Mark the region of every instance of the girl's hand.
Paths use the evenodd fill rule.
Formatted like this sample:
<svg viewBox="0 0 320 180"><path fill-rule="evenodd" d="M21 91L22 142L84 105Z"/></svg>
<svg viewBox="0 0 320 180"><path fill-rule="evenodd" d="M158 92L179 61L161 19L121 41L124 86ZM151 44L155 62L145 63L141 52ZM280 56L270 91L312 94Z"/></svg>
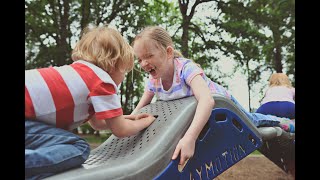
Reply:
<svg viewBox="0 0 320 180"><path fill-rule="evenodd" d="M181 138L183 139L181 139L176 147L176 148L172 157L173 160L176 159L180 152L180 160L179 165L184 165L186 161L190 159L194 154L195 148L195 140L193 138L184 136L186 137Z"/></svg>

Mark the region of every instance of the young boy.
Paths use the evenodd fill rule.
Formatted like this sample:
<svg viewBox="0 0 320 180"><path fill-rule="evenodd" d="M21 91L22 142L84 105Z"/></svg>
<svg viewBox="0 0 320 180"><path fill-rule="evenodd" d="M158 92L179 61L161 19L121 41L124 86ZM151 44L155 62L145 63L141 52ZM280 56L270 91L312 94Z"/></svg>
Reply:
<svg viewBox="0 0 320 180"><path fill-rule="evenodd" d="M69 131L87 122L96 130L110 129L115 136L122 137L133 135L150 125L156 119L151 115L146 113L135 115L123 115L120 100L117 94L117 87L124 79L125 73L132 70L134 61L132 49L119 32L114 29L107 27L95 27L90 29L86 28L83 33L82 37L75 47L72 53L72 59L75 63L58 67L53 67L29 70L25 70L25 179L31 179L44 178L80 165L88 158L90 151L89 145L82 139Z"/></svg>

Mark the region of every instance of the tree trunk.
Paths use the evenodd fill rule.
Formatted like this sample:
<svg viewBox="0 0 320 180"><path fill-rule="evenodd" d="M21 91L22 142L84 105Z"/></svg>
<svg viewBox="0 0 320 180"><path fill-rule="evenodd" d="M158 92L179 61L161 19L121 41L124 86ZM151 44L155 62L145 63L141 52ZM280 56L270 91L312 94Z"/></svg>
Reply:
<svg viewBox="0 0 320 180"><path fill-rule="evenodd" d="M188 57L188 33L190 22L190 18L187 14L188 7L189 1L190 0L184 1L179 0L179 5L180 11L182 15L182 31L183 29L181 40L181 52L183 56Z"/></svg>
<svg viewBox="0 0 320 180"><path fill-rule="evenodd" d="M69 39L70 39L71 34L69 26L70 26L69 19L70 4L69 0L64 0L62 5L59 3L57 3L59 8L60 25L59 30L59 35L57 43L57 55L58 53L57 61L56 61L58 66L62 66L71 61L70 56L71 47L67 41Z"/></svg>
<svg viewBox="0 0 320 180"><path fill-rule="evenodd" d="M277 73L282 73L283 65L282 67L281 58L282 60L281 55L281 46L277 45L275 49L274 58L275 69Z"/></svg>
<svg viewBox="0 0 320 180"><path fill-rule="evenodd" d="M282 52L281 47L281 39L279 30L276 28L271 29L273 30L274 46L274 53L273 51L274 57L274 67L277 73L282 73L283 66L281 60L282 60L281 53Z"/></svg>
<svg viewBox="0 0 320 180"><path fill-rule="evenodd" d="M249 107L249 111L250 113L252 109L251 108L251 80L250 71L249 64L249 60L246 60L246 67L248 71L247 76L248 74L248 79L247 83L248 89L248 97Z"/></svg>
<svg viewBox="0 0 320 180"><path fill-rule="evenodd" d="M195 0L194 4L191 6L189 15L187 14L188 6L190 1L188 0L179 0L179 5L180 11L182 15L182 31L183 29L181 40L181 51L182 55L188 58L189 54L188 53L189 50L188 43L189 32L191 20L193 17L197 6L202 3L212 1L210 0Z"/></svg>
<svg viewBox="0 0 320 180"><path fill-rule="evenodd" d="M80 24L81 26L81 30L82 30L89 24L90 12L90 1L88 0L82 0L81 13L81 20Z"/></svg>
<svg viewBox="0 0 320 180"><path fill-rule="evenodd" d="M182 26L183 31L181 41L181 51L183 52L181 52L184 57L188 57L189 56L188 53L188 44L189 28L189 22L185 21L184 20Z"/></svg>
<svg viewBox="0 0 320 180"><path fill-rule="evenodd" d="M125 100L123 108L124 108L124 113L127 114L128 112L128 101L130 97L130 89L129 91L130 87L130 82L128 78L126 80L125 92L124 94L125 96Z"/></svg>

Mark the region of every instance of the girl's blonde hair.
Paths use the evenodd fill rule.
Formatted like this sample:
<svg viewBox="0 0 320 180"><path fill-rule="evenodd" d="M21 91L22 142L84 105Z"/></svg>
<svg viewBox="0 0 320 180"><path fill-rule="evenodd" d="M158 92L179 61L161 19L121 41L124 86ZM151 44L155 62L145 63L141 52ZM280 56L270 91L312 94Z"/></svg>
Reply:
<svg viewBox="0 0 320 180"><path fill-rule="evenodd" d="M275 73L271 75L269 81L269 85L270 87L277 86L283 86L292 87L292 86L291 82L286 74L282 73Z"/></svg>
<svg viewBox="0 0 320 180"><path fill-rule="evenodd" d="M115 29L105 26L99 26L101 27L93 26L88 26L83 30L81 39L76 43L75 47L72 52L72 60L75 61L80 60L84 60L94 64L107 72L109 72L117 69L123 72L128 72L132 70L134 65L134 55L132 47L128 44L120 33Z"/></svg>
<svg viewBox="0 0 320 180"><path fill-rule="evenodd" d="M170 46L174 48L173 42L172 39L169 34L164 28L157 26L148 26L141 32L137 35L136 36L132 44L133 45L136 40L143 38L148 38L154 40L154 43L155 41L157 47L159 48L164 52L165 52L167 47ZM174 49L174 57L183 57L183 55L178 51Z"/></svg>

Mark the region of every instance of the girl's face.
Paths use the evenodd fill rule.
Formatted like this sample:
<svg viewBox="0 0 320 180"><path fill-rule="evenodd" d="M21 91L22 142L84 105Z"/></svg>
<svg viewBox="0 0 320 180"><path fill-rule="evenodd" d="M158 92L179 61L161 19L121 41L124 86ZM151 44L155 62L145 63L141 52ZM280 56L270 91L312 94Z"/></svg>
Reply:
<svg viewBox="0 0 320 180"><path fill-rule="evenodd" d="M164 77L168 74L167 72L169 68L167 67L171 65L170 61L172 60L172 56L168 56L167 52L165 52L159 48L153 40L145 39L141 38L143 39L136 40L133 47L136 58L137 56L138 62L143 70L147 72L155 79L163 78Z"/></svg>

